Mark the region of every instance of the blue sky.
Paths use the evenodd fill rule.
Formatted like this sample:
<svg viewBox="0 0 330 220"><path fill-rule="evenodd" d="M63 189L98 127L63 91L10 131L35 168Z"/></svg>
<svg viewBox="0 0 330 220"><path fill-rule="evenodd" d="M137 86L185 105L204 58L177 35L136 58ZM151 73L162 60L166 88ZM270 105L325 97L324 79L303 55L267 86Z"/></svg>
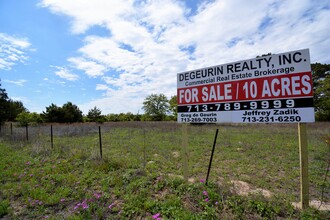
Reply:
<svg viewBox="0 0 330 220"><path fill-rule="evenodd" d="M178 72L252 58L265 53L278 53L300 49L309 48L312 62L330 63L330 0L221 0L217 1L195 0L147 0L143 1L125 0L78 0L0 0L0 77L2 86L13 100L21 100L30 112L41 112L52 103L60 106L69 101L77 105L85 114L96 105L104 114L126 112L141 113L143 100L149 95L163 93L169 98L176 94L176 77Z"/></svg>

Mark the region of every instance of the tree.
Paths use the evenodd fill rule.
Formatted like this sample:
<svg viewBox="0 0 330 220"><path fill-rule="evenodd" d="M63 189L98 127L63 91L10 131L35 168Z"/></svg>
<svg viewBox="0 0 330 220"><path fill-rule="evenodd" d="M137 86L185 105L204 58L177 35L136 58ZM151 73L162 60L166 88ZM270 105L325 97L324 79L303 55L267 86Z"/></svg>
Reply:
<svg viewBox="0 0 330 220"><path fill-rule="evenodd" d="M43 117L46 122L64 122L63 119L64 114L63 113L62 109L56 105L52 103L50 106L46 107L46 112L44 112L42 113Z"/></svg>
<svg viewBox="0 0 330 220"><path fill-rule="evenodd" d="M318 81L318 85L314 92L314 99L316 114L316 119L320 121L330 121L330 74L326 76L319 82Z"/></svg>
<svg viewBox="0 0 330 220"><path fill-rule="evenodd" d="M170 105L169 109L172 113L172 114L176 119L178 111L177 106L178 104L177 99L177 95L174 95L174 97L173 95L169 101L169 105Z"/></svg>
<svg viewBox="0 0 330 220"><path fill-rule="evenodd" d="M15 121L16 118L19 113L23 112L27 112L27 109L26 109L21 101L14 101L9 98L7 93L5 89L1 88L1 80L0 82L0 124L1 124L6 121Z"/></svg>
<svg viewBox="0 0 330 220"><path fill-rule="evenodd" d="M147 115L151 116L152 119L158 121L164 120L166 116L166 114L169 110L169 105L168 100L164 94L158 94L160 95L154 94L150 94L152 95L147 96L144 101L143 104L143 109Z"/></svg>
<svg viewBox="0 0 330 220"><path fill-rule="evenodd" d="M46 107L46 112L43 112L43 116L46 122L58 122L62 123L62 122L66 123L81 122L83 121L83 117L82 112L78 107L70 102L65 103L61 108L54 104L52 104L48 107Z"/></svg>
<svg viewBox="0 0 330 220"><path fill-rule="evenodd" d="M108 114L106 117L107 121L116 122L120 121L119 120L118 114L110 113L112 114Z"/></svg>
<svg viewBox="0 0 330 220"><path fill-rule="evenodd" d="M28 112L22 112L21 114L20 112L16 118L16 121L20 123L18 124L21 126L27 126L30 122L30 116Z"/></svg>
<svg viewBox="0 0 330 220"><path fill-rule="evenodd" d="M330 64L326 64L314 63L316 64L311 64L313 76L314 96L314 104L316 116L316 120L325 121L330 121Z"/></svg>
<svg viewBox="0 0 330 220"><path fill-rule="evenodd" d="M26 109L21 101L17 101L9 100L8 105L8 114L7 119L10 121L16 121L16 117L21 113L24 112L28 112L28 110Z"/></svg>
<svg viewBox="0 0 330 220"><path fill-rule="evenodd" d="M64 122L70 122L68 123L79 122L83 122L83 115L81 110L75 105L70 102L68 102L62 106L62 110L64 115L64 119L63 117Z"/></svg>
<svg viewBox="0 0 330 220"><path fill-rule="evenodd" d="M9 103L7 92L6 94L6 90L1 88L1 79L0 81L0 125L6 121L7 119L7 115L8 101Z"/></svg>
<svg viewBox="0 0 330 220"><path fill-rule="evenodd" d="M106 119L105 116L102 116L102 113L100 109L99 109L95 106L94 108L89 110L87 115L88 121L93 122L97 122L102 123L107 120Z"/></svg>
<svg viewBox="0 0 330 220"><path fill-rule="evenodd" d="M18 122L20 126L26 126L32 123L33 124L41 123L42 122L42 118L41 118L40 114L39 114L35 112L31 113L27 112L22 112L20 113L19 113L15 120Z"/></svg>

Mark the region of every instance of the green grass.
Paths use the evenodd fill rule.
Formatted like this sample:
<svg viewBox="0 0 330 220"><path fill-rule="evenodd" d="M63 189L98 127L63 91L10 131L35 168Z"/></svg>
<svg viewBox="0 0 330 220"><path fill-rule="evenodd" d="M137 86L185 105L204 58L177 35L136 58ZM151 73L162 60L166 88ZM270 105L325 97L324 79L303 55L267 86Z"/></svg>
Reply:
<svg viewBox="0 0 330 220"><path fill-rule="evenodd" d="M297 125L234 125L230 124L222 125L188 126L188 138L189 146L188 153L189 177L192 181L187 183L183 180L182 149L182 127L175 123L139 123L111 123L102 125L103 160L99 156L98 124L62 125L53 126L55 135L54 140L54 149L51 149L48 126L31 128L29 142L25 141L23 132L12 136L3 128L0 140L0 216L16 219L133 219L141 218L152 219L158 212L161 219L274 219L278 218L293 219L328 219L330 213L311 208L303 211L295 210L290 202L299 202L299 156L297 132ZM329 178L324 182L328 162L330 158L329 142L330 128L329 123L308 124L308 136L310 191L310 199L321 199L325 202L330 202ZM247 196L239 195L232 191L232 181L245 181L254 189L258 188L269 190L273 196L266 198L259 194L252 194ZM220 128L208 186L199 180L205 180L209 160L216 128Z"/></svg>

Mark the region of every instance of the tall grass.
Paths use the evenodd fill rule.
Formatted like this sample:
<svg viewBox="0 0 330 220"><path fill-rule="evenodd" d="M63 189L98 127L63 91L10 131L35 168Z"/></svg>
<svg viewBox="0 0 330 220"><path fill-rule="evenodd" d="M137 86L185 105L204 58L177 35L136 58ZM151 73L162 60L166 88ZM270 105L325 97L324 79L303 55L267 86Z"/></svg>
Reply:
<svg viewBox="0 0 330 220"><path fill-rule="evenodd" d="M288 207L290 202L299 201L299 156L297 130L297 124L224 124L218 125L188 126L188 162L190 183L185 183L182 179L182 126L176 123L166 122L128 122L124 123L106 123L101 125L92 123L59 125L53 124L54 142L54 150L50 146L50 124L29 127L29 141L25 141L25 128L14 127L12 136L8 125L2 128L0 139L2 166L1 178L3 185L0 196L7 211L11 216L32 218L44 215L50 209L49 216L53 216L57 212L62 212L61 217L94 218L119 218L152 217L158 210L162 211L162 217L169 218L176 216L188 219L194 215L204 218L239 218L244 216L257 217L269 217L282 216L299 218L300 214ZM330 202L330 191L330 182L324 180L328 162L330 158L330 150L326 140L330 133L329 123L314 123L307 126L308 137L310 192L311 199L321 199L325 202ZM232 181L244 181L254 188L269 190L272 194L271 203L260 197L244 197L233 195L230 190ZM217 127L219 132L208 188L200 183L206 176L214 135ZM98 134L98 125L102 128L103 159L100 158ZM213 205L205 201L205 195L199 193L208 189L209 199L213 201ZM20 213L16 204L25 205L27 210ZM96 199L94 193L102 193L101 200ZM84 203L89 204L89 208L84 209ZM42 201L40 206L35 200ZM107 208L113 203L113 209ZM35 185L43 185L33 189ZM327 214L316 215L325 217ZM35 215L27 213L34 211ZM60 202L63 198L67 202Z"/></svg>

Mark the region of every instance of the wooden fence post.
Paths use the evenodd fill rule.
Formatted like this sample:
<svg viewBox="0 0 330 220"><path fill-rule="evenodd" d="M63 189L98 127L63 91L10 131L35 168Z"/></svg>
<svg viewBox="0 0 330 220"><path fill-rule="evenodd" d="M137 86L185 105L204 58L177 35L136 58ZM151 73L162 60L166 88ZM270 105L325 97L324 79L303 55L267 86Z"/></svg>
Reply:
<svg viewBox="0 0 330 220"><path fill-rule="evenodd" d="M100 154L101 160L102 158L102 146L101 133L101 126L99 126L99 140Z"/></svg>

